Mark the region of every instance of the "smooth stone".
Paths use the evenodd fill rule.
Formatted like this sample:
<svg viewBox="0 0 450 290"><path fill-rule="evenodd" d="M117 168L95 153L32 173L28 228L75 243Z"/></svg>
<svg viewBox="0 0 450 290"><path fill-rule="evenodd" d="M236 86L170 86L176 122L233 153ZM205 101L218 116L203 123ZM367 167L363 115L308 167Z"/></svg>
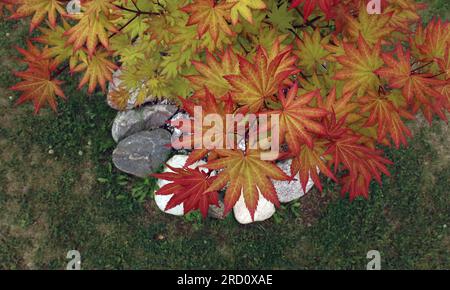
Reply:
<svg viewBox="0 0 450 290"><path fill-rule="evenodd" d="M166 104L165 105L157 104L142 107L138 109L118 112L118 113L113 123L112 130L112 137L117 142L129 136L141 131L156 129L166 124L167 120L177 112L177 106Z"/></svg>
<svg viewBox="0 0 450 290"><path fill-rule="evenodd" d="M234 215L237 221L242 224L250 224L250 223L263 221L269 219L275 212L275 206L271 202L264 198L262 194L259 191L259 198L256 210L254 216L254 220L252 220L250 212L246 206L243 194L242 193L238 201L233 208Z"/></svg>
<svg viewBox="0 0 450 290"><path fill-rule="evenodd" d="M306 187L306 193L303 190L300 180L299 174L297 174L293 180L289 182L285 181L272 180L279 199L280 203L288 203L295 200L299 199L312 189L314 185L313 181L310 177ZM287 175L291 176L290 168L292 163L292 159L280 162L277 162L277 166L281 168Z"/></svg>
<svg viewBox="0 0 450 290"><path fill-rule="evenodd" d="M113 162L118 169L126 173L140 177L147 177L152 173L159 169L160 167L167 159L171 150L170 146L171 136L167 130L161 129L157 129L152 131L142 131L126 138L120 141L113 153Z"/></svg>

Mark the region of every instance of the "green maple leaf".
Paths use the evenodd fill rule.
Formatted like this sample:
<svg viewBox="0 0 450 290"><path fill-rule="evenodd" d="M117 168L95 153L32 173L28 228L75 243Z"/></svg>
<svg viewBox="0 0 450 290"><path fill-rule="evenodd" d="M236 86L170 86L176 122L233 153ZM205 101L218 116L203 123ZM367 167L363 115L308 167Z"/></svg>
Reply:
<svg viewBox="0 0 450 290"><path fill-rule="evenodd" d="M292 29L292 23L295 19L293 10L288 10L288 8L287 3L283 3L280 7L278 7L276 2L274 2L271 7L269 15L268 15L271 23L278 28L278 30L285 32L286 31L290 29Z"/></svg>

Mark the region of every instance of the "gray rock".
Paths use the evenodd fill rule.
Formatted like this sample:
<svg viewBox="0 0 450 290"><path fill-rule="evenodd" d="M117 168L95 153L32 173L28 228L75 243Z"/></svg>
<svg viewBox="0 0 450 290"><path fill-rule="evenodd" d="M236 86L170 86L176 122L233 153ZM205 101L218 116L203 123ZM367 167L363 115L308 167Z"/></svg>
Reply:
<svg viewBox="0 0 450 290"><path fill-rule="evenodd" d="M280 203L288 203L295 200L300 198L305 195L305 193L301 185L299 174L297 174L292 182L284 181L272 180L279 199ZM292 159L276 163L287 175L291 176L290 168L292 163ZM306 194L314 185L314 183L310 177L306 187Z"/></svg>
<svg viewBox="0 0 450 290"><path fill-rule="evenodd" d="M208 212L208 216L212 218L219 219L224 219L224 215L225 206L223 201L221 200L219 200L219 207L218 207L214 205L210 205Z"/></svg>
<svg viewBox="0 0 450 290"><path fill-rule="evenodd" d="M157 170L167 159L171 150L172 149L166 145L170 144L171 136L169 132L163 129L158 129L151 131L143 131L130 136L121 141L113 153L113 162L118 169L124 172L140 177L146 177Z"/></svg>
<svg viewBox="0 0 450 290"><path fill-rule="evenodd" d="M155 105L148 105L135 110L122 111L118 113L113 123L112 130L112 137L117 142L131 135L141 131L155 129L164 125L170 117L176 113L178 107L168 104L157 104Z"/></svg>

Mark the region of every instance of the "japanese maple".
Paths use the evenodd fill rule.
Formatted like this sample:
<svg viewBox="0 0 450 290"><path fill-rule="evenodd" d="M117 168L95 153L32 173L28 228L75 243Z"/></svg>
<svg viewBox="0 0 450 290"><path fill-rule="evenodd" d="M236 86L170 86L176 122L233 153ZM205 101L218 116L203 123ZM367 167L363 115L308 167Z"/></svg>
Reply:
<svg viewBox="0 0 450 290"><path fill-rule="evenodd" d="M244 113L280 115L280 139L284 149L275 160L261 160L259 151L247 148L211 150L204 148L191 151L186 167L201 159L205 162L202 169L172 168L172 172L154 175L170 182L155 194L171 195L167 210L183 203L185 212L199 209L205 217L209 205L217 204L219 192L224 191L225 213L229 212L242 196L253 219L261 197L278 206L279 202L272 180L290 181L298 174L304 191L310 177L320 191L324 177L340 183L343 195L349 195L350 199L369 196L369 185L374 180L381 183L383 174L388 175L389 161L378 146L406 146L411 134L406 122L421 112L430 123L435 115L446 121L446 113L450 111L450 23L442 19L433 19L424 25L418 13L425 6L412 0L381 0L381 14L369 14L365 0L81 0L80 13L71 14L65 7L71 1L55 0L0 0L1 16L14 19L30 17L30 29L35 35L28 41L27 48L18 48L27 67L24 71L15 73L22 80L11 88L22 93L16 103L34 102L36 114L46 104L56 111L58 98L65 98L60 75L65 71L80 75L79 88L87 87L88 94L100 89L105 90L115 71L120 67L120 83L107 97L117 109L126 109L130 102L139 107L151 96L155 99L166 98L192 115L194 106L201 106L204 112L220 115ZM275 163L283 159L293 159L289 174L285 174Z"/></svg>

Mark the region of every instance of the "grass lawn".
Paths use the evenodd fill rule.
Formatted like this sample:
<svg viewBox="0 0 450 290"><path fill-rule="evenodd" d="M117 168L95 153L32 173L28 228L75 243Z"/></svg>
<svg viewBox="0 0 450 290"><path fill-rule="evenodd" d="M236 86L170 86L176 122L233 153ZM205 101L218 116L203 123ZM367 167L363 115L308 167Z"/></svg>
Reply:
<svg viewBox="0 0 450 290"><path fill-rule="evenodd" d="M271 220L247 226L240 225L230 216L224 221L202 220L195 214L180 219L160 212L151 197L151 181L132 178L117 171L111 164L111 153L115 145L110 135L111 123L116 113L106 105L104 94L99 93L89 96L86 92L76 90L76 81L65 75L67 101L60 103L58 115L45 109L39 116L33 115L31 105L15 107L16 94L7 89L17 81L10 72L21 67L15 59L18 53L12 48L16 45L23 46L28 33L27 23L0 20L0 188L0 269L64 269L67 262L66 255L69 250L81 251L83 269L349 269L366 269L368 250L381 251L383 269L450 269L450 241L449 234L450 218L450 129L448 124L436 120L432 129L422 119L410 125L415 136L408 148L386 150L388 157L396 163L390 169L393 177L385 177L383 188L373 183L369 200L357 200L352 203L337 196L338 189L325 180L326 190L321 194L315 190L299 201L283 206ZM430 1L430 10L424 15L426 19L438 14L448 19L450 4L445 0Z"/></svg>

